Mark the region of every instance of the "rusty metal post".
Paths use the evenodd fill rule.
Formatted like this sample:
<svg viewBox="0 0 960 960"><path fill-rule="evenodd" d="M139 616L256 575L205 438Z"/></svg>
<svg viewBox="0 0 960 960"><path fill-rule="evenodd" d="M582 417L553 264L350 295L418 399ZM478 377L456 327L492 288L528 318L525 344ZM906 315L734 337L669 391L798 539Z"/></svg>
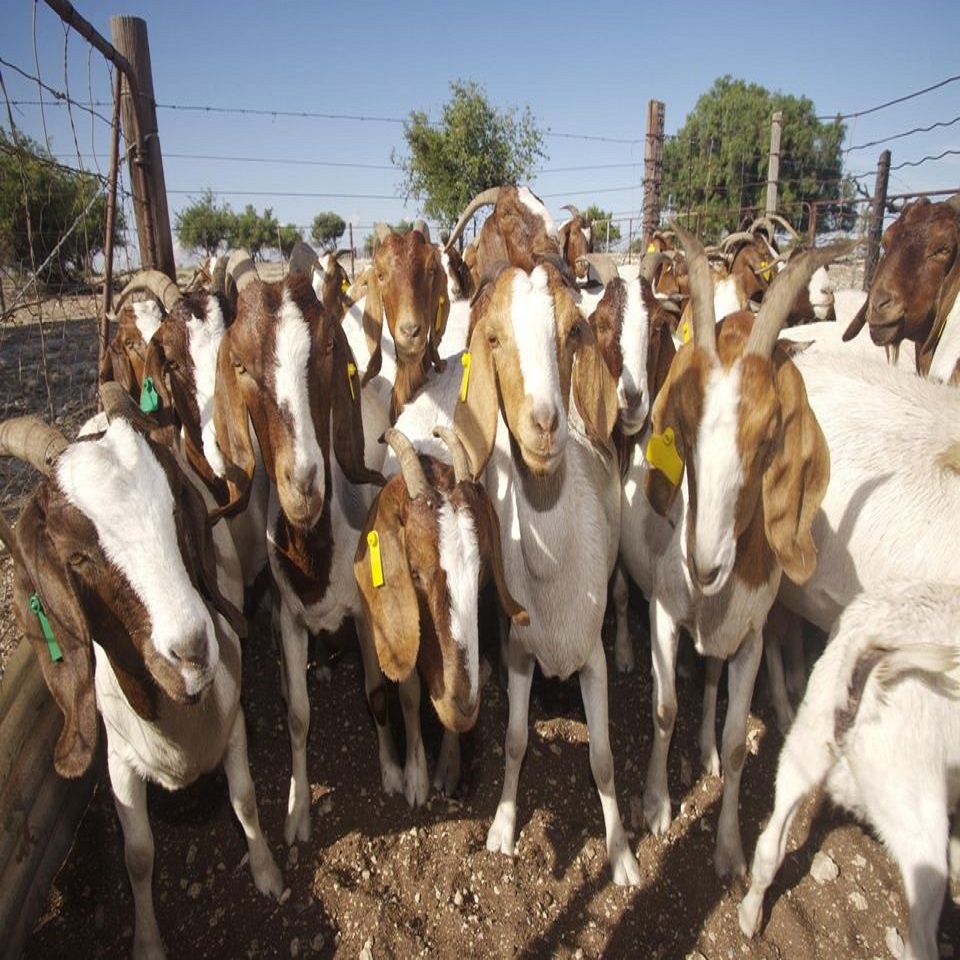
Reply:
<svg viewBox="0 0 960 960"><path fill-rule="evenodd" d="M665 108L662 102L650 99L648 106L644 164L644 187L641 234L644 247L649 243L659 224L661 205L660 198Z"/></svg>
<svg viewBox="0 0 960 960"><path fill-rule="evenodd" d="M875 189L871 209L871 218L868 234L864 268L863 289L868 290L877 266L879 258L880 243L883 231L883 222L887 199L887 194L891 154L889 150L884 150L879 157Z"/></svg>

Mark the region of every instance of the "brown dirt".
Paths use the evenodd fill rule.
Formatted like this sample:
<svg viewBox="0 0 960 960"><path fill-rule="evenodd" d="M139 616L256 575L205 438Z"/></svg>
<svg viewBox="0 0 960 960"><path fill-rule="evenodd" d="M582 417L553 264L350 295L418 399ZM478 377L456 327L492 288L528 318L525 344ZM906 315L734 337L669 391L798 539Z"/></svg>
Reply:
<svg viewBox="0 0 960 960"><path fill-rule="evenodd" d="M328 683L311 670L312 719L307 761L313 784L312 840L286 851L282 838L290 759L276 660L262 611L245 648L244 699L261 819L290 891L279 904L258 896L244 861L245 844L228 802L223 775L212 775L176 795L150 790L151 817L156 840L155 895L158 917L171 956L216 958L330 956L385 958L423 956L798 958L889 958L891 931L906 932L906 915L899 875L876 841L844 814L808 803L795 826L787 860L767 897L763 937L750 943L740 935L735 910L746 884L718 880L711 864L722 781L698 773L699 684L690 678L679 686L680 710L669 769L676 819L667 837L652 837L641 825L640 801L651 739L649 650L643 604L632 609L640 670L629 677L610 672L610 719L620 807L640 863L642 883L632 890L613 887L604 848L601 810L589 770L586 729L577 682L535 680L530 712L531 734L518 794L518 849L513 859L485 851L485 837L502 788L506 697L495 677L487 682L478 726L465 739L465 784L458 798L434 797L419 811L381 793L373 725L364 703L359 658L345 633ZM115 958L130 955L133 906L123 862L121 837L105 773L23 956L28 960L64 956ZM95 325L89 321L47 326L47 369L59 371L54 407L69 433L91 408L96 353ZM780 742L761 688L756 696L741 796L741 820L748 859L772 805L773 778ZM46 392L37 374L37 346L24 327L4 330L0 348L0 405L3 415L46 408ZM941 956L953 957L960 951L960 908L948 898L940 923ZM816 851L827 853L840 870L836 879L821 885L808 874ZM6 515L15 515L16 499L33 481L3 475ZM427 707L424 714L429 762L434 760L440 733ZM16 639L7 602L1 596L6 647ZM403 735L397 714L393 717L398 743Z"/></svg>

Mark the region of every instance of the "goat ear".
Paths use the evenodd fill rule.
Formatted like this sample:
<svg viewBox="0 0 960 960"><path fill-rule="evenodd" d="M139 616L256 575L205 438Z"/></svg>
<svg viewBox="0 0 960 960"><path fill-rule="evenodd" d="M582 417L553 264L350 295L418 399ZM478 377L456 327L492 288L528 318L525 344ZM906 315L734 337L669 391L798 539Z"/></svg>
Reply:
<svg viewBox="0 0 960 960"><path fill-rule="evenodd" d="M931 328L924 342L917 345L917 369L925 375L929 372L931 362L948 316L960 297L960 253L955 257L953 265L940 287L935 309L935 313Z"/></svg>
<svg viewBox="0 0 960 960"><path fill-rule="evenodd" d="M371 268L368 272L367 289L362 320L362 324L369 355L368 363L360 386L364 386L380 372L382 360L381 345L383 318L382 300L378 282L375 271Z"/></svg>
<svg viewBox="0 0 960 960"><path fill-rule="evenodd" d="M382 486L385 481L381 473L367 468L364 461L365 443L362 415L362 394L355 371L356 367L346 334L339 322L331 318L330 323L332 346L330 353L332 367L327 371L331 411L334 454L347 477L354 483L374 483Z"/></svg>
<svg viewBox="0 0 960 960"><path fill-rule="evenodd" d="M434 295L431 301L436 307L435 311L430 319L429 348L431 362L436 369L442 372L445 367L445 361L440 358L439 351L440 342L445 332L450 312L450 297L445 272L439 264L436 276Z"/></svg>
<svg viewBox="0 0 960 960"><path fill-rule="evenodd" d="M842 342L850 341L858 335L862 329L866 321L866 315L869 297L864 300L860 308L849 323L842 335Z"/></svg>
<svg viewBox="0 0 960 960"><path fill-rule="evenodd" d="M651 318L647 373L648 381L648 394L651 405L666 382L676 351L668 319L661 311Z"/></svg>
<svg viewBox="0 0 960 960"><path fill-rule="evenodd" d="M132 397L139 387L136 383L134 373L127 354L114 339L107 346L99 372L99 382L118 382Z"/></svg>
<svg viewBox="0 0 960 960"><path fill-rule="evenodd" d="M225 474L229 495L229 503L218 513L226 515L243 510L248 502L255 465L255 457L249 429L248 412L242 395L237 373L231 359L228 334L222 338L218 353L217 385L214 394L214 423L219 445L226 464Z"/></svg>
<svg viewBox="0 0 960 960"><path fill-rule="evenodd" d="M478 477L483 471L492 452L496 436L499 407L498 387L492 351L487 341L486 323L482 321L476 324L470 340L469 367L463 369L466 380L466 399L458 399L454 414L454 428L463 443L469 457L473 477ZM461 385L460 398L465 394Z"/></svg>
<svg viewBox="0 0 960 960"><path fill-rule="evenodd" d="M501 608L514 624L529 625L529 615L525 608L518 603L509 591L503 565L499 518L483 486L477 482L477 508L478 530L481 553L492 577Z"/></svg>
<svg viewBox="0 0 960 960"><path fill-rule="evenodd" d="M677 353L664 382L653 403L650 420L652 437L663 438L668 427L672 431L675 448L682 464L686 459L686 451L682 433L677 427L678 419L675 412L676 392L682 389L682 375L689 367L689 361L693 354L689 351ZM682 475L678 483L674 484L663 471L648 462L644 477L644 491L648 501L657 513L665 517L669 515L683 480Z"/></svg>
<svg viewBox="0 0 960 960"><path fill-rule="evenodd" d="M54 762L57 773L66 778L79 778L88 770L96 749L99 732L94 685L93 649L85 615L60 558L46 530L47 486L42 486L23 512L16 529L17 552L21 561L14 566L14 607L20 626L38 658L46 685L64 716L64 726L55 747ZM38 615L31 607L31 597L38 595L62 658L55 661Z"/></svg>
<svg viewBox="0 0 960 960"><path fill-rule="evenodd" d="M795 366L781 354L776 374L781 406L782 431L780 441L764 473L762 487L766 535L786 575L797 585L804 584L816 569L816 549L812 535L812 525L827 489L830 470L829 449L819 424L809 404L801 375Z"/></svg>
<svg viewBox="0 0 960 960"><path fill-rule="evenodd" d="M581 341L573 359L572 383L573 395L576 406L586 426L588 435L594 442L604 446L608 445L618 414L618 401L615 383L601 354L593 331L585 320L579 320Z"/></svg>
<svg viewBox="0 0 960 960"><path fill-rule="evenodd" d="M405 542L404 518L399 499L406 495L389 486L381 491L374 503L359 541L354 563L354 571L366 623L374 642L379 662L385 676L394 681L401 682L415 669L419 652L420 634L419 605L409 568ZM372 580L378 553L383 582L377 587ZM376 547L371 546L371 534L376 535Z"/></svg>

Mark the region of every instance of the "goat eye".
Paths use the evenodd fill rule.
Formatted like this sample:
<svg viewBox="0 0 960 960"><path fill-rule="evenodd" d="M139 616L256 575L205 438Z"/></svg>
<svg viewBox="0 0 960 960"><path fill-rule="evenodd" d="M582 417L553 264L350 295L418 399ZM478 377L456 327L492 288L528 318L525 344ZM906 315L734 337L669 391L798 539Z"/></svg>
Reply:
<svg viewBox="0 0 960 960"><path fill-rule="evenodd" d="M499 339L495 333L491 332L487 334L488 345L489 344L491 348L495 348L499 346Z"/></svg>
<svg viewBox="0 0 960 960"><path fill-rule="evenodd" d="M934 259L945 259L949 258L952 252L950 246L944 245L935 250L931 257Z"/></svg>
<svg viewBox="0 0 960 960"><path fill-rule="evenodd" d="M233 364L235 370L237 374L242 374L246 372L246 368L244 363L240 360L234 359Z"/></svg>

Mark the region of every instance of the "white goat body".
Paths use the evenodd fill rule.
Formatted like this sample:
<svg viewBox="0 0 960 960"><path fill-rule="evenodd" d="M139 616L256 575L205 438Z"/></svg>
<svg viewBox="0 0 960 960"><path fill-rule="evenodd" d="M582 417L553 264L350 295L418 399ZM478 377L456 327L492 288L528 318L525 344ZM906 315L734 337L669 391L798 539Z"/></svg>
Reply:
<svg viewBox="0 0 960 960"><path fill-rule="evenodd" d="M901 870L910 914L910 929L904 955L908 960L934 960L939 956L936 929L948 882L948 817L960 798L960 593L955 583L891 584L859 596L843 612L826 648L811 673L807 690L779 757L774 810L756 845L750 888L739 908L739 923L746 936L756 935L760 926L764 895L784 859L790 827L803 799L821 784L834 801L873 828Z"/></svg>

